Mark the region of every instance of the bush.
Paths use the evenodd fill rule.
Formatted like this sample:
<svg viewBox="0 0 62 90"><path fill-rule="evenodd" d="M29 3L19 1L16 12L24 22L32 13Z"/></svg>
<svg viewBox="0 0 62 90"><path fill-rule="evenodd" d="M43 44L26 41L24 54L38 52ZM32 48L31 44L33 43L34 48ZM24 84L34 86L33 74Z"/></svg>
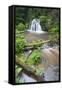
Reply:
<svg viewBox="0 0 62 90"><path fill-rule="evenodd" d="M26 29L30 28L29 27L28 23L25 24Z"/></svg>
<svg viewBox="0 0 62 90"><path fill-rule="evenodd" d="M23 51L25 44L25 42L24 38L20 37L18 38L16 38L16 53L19 53Z"/></svg>
<svg viewBox="0 0 62 90"><path fill-rule="evenodd" d="M40 19L41 23L46 23L47 17L48 16L40 16Z"/></svg>
<svg viewBox="0 0 62 90"><path fill-rule="evenodd" d="M19 23L16 28L18 31L22 31L25 30L25 25L23 23Z"/></svg>
<svg viewBox="0 0 62 90"><path fill-rule="evenodd" d="M41 56L41 52L38 50L34 50L30 56L29 57L27 61L28 64L31 65L35 65L39 63Z"/></svg>
<svg viewBox="0 0 62 90"><path fill-rule="evenodd" d="M56 27L52 27L49 31L49 38L52 44L53 43L58 43L59 41L59 30L58 26L54 26Z"/></svg>
<svg viewBox="0 0 62 90"><path fill-rule="evenodd" d="M56 26L54 27L53 27L48 31L52 34L57 34L59 32L59 28Z"/></svg>
<svg viewBox="0 0 62 90"><path fill-rule="evenodd" d="M46 29L47 32L48 26L48 17L46 16L40 16L39 20L40 18L40 23L42 27L43 31L44 30Z"/></svg>

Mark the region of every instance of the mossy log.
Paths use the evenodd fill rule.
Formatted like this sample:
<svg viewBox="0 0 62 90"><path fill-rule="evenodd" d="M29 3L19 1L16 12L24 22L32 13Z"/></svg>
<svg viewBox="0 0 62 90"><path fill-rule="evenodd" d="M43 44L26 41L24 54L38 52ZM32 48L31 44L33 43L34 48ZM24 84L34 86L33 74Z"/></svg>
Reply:
<svg viewBox="0 0 62 90"><path fill-rule="evenodd" d="M37 42L33 43L31 43L24 45L27 47L38 46L39 46L50 41L51 40L48 40L44 41L40 41L36 43Z"/></svg>
<svg viewBox="0 0 62 90"><path fill-rule="evenodd" d="M39 47L45 43L51 42L49 41L51 40L45 40L47 41L42 41L34 43L27 43L25 46L24 50L26 50L35 49Z"/></svg>
<svg viewBox="0 0 62 90"><path fill-rule="evenodd" d="M40 75L36 75L35 72L35 70L29 66L21 62L21 60L19 60L16 56L16 64L20 66L22 69L23 67L23 72L29 76L37 80L38 82L43 81L43 73L40 77Z"/></svg>

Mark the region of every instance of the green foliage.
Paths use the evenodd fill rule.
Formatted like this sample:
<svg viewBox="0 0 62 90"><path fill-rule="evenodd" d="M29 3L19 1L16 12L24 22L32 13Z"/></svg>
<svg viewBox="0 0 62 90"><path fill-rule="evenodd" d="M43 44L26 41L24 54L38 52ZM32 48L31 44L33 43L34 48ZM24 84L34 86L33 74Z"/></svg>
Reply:
<svg viewBox="0 0 62 90"><path fill-rule="evenodd" d="M53 43L58 43L59 41L59 29L57 24L56 27L52 27L49 31L50 35L49 33L49 38L52 44Z"/></svg>
<svg viewBox="0 0 62 90"><path fill-rule="evenodd" d="M21 79L19 75L19 73L22 73L22 68L17 65L15 67L15 77L16 83L24 83L24 80Z"/></svg>
<svg viewBox="0 0 62 90"><path fill-rule="evenodd" d="M42 27L43 30L47 29L45 30L48 31L46 30L50 27L48 27L50 23L49 21L50 21L48 16L40 16L39 19L40 19L40 23Z"/></svg>
<svg viewBox="0 0 62 90"><path fill-rule="evenodd" d="M20 30L19 32L16 26L16 35L20 33Z"/></svg>
<svg viewBox="0 0 62 90"><path fill-rule="evenodd" d="M16 56L16 58L20 60L20 62L25 63L26 61L27 56L24 55L24 53L18 53Z"/></svg>
<svg viewBox="0 0 62 90"><path fill-rule="evenodd" d="M42 76L41 75L43 74L44 70L44 68L36 68L36 75Z"/></svg>
<svg viewBox="0 0 62 90"><path fill-rule="evenodd" d="M40 16L40 19L41 23L46 23L47 19L47 16Z"/></svg>
<svg viewBox="0 0 62 90"><path fill-rule="evenodd" d="M17 78L18 75L22 70L23 69L17 66L16 68L15 66L15 71L16 69L15 74Z"/></svg>
<svg viewBox="0 0 62 90"><path fill-rule="evenodd" d="M55 34L59 32L59 29L57 25L56 27L52 27L49 31L51 34Z"/></svg>
<svg viewBox="0 0 62 90"><path fill-rule="evenodd" d="M25 29L26 29L30 28L27 26L29 26L27 22L25 25Z"/></svg>
<svg viewBox="0 0 62 90"><path fill-rule="evenodd" d="M41 52L38 50L34 50L30 56L29 57L27 61L28 64L31 65L35 65L39 63L40 61L41 56Z"/></svg>
<svg viewBox="0 0 62 90"><path fill-rule="evenodd" d="M24 80L22 79L19 78L21 77L17 77L16 79L16 83L24 83Z"/></svg>
<svg viewBox="0 0 62 90"><path fill-rule="evenodd" d="M19 23L16 28L17 28L18 31L22 31L25 30L25 25L23 23Z"/></svg>
<svg viewBox="0 0 62 90"><path fill-rule="evenodd" d="M19 53L23 51L25 45L25 41L23 37L20 37L16 38L16 53Z"/></svg>

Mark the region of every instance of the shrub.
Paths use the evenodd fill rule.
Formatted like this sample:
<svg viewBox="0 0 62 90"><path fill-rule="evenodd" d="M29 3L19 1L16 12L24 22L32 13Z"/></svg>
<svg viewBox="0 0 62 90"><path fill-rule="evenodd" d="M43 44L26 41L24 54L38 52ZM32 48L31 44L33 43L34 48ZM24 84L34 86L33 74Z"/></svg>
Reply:
<svg viewBox="0 0 62 90"><path fill-rule="evenodd" d="M49 33L49 38L52 44L53 43L58 43L59 39L59 30L58 26L54 26L56 27L52 27L49 31L50 35Z"/></svg>
<svg viewBox="0 0 62 90"><path fill-rule="evenodd" d="M48 26L48 17L46 16L40 16L39 20L40 18L40 23L42 27L43 31L44 30L46 29L47 32Z"/></svg>
<svg viewBox="0 0 62 90"><path fill-rule="evenodd" d="M16 39L16 53L19 53L23 51L25 44L25 40L21 37L17 38Z"/></svg>
<svg viewBox="0 0 62 90"><path fill-rule="evenodd" d="M35 65L39 63L41 56L41 52L38 50L34 50L30 56L29 57L27 61L28 64L31 65Z"/></svg>
<svg viewBox="0 0 62 90"><path fill-rule="evenodd" d="M17 28L18 31L22 31L25 30L25 25L23 23L19 23L16 28Z"/></svg>
<svg viewBox="0 0 62 90"><path fill-rule="evenodd" d="M47 19L47 16L40 16L40 19L41 23L46 23Z"/></svg>

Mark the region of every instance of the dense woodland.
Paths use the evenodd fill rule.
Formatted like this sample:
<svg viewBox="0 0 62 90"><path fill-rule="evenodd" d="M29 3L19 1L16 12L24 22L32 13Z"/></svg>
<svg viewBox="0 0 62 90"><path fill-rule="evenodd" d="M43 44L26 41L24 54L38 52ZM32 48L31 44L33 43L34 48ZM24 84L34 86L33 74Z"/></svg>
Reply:
<svg viewBox="0 0 62 90"><path fill-rule="evenodd" d="M57 9L49 8L34 8L30 7L32 8L24 7L17 7L16 10L16 55L19 56L21 55L22 62L26 64L31 66L34 65L39 65L37 64L41 61L38 60L42 57L40 57L40 53L39 49L34 50L31 55L28 59L27 58L28 57L24 57L23 51L24 53L24 48L25 48L27 44L24 37L24 33L23 32L27 30L28 28L29 30L29 25L30 25L32 20L35 18L39 19L40 21L40 25L41 23L42 29L43 31L47 31L49 33L49 37L50 43L51 45L58 44L59 46L59 28L60 30L59 25L59 18L60 20L59 16L60 18L59 13L60 15L59 9L55 8ZM20 68L18 69L17 67L19 66L16 66L17 69L16 70L17 74L20 70L23 70ZM37 72L35 73L40 73L40 68L38 71L36 68ZM19 82L19 78L17 78L16 82ZM40 40L35 42L36 43L37 42L38 43L42 41ZM21 82L23 82L22 79ZM41 43L40 45L42 46ZM27 60L26 62L26 58L27 59ZM34 66L33 68L35 69Z"/></svg>

